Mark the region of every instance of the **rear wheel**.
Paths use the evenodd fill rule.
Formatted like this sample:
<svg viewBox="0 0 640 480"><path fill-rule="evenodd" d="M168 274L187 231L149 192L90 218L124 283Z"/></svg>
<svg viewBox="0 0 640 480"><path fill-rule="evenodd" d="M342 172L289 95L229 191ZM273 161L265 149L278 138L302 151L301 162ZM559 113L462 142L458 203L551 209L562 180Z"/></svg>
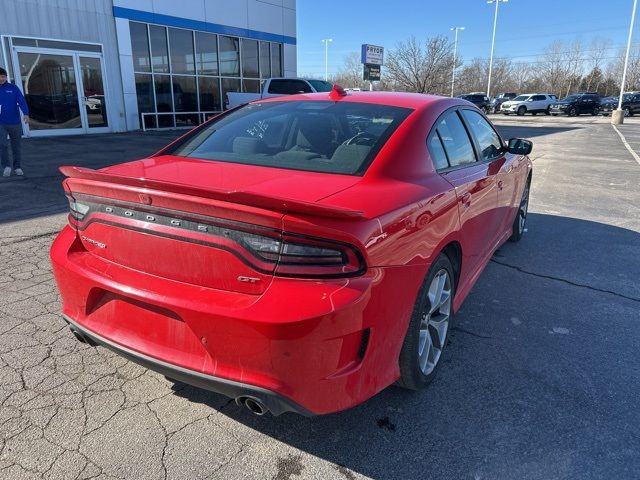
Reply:
<svg viewBox="0 0 640 480"><path fill-rule="evenodd" d="M577 111L575 107L570 107L570 108L567 112L568 116L572 116L570 117L576 116L577 112Z"/></svg>
<svg viewBox="0 0 640 480"><path fill-rule="evenodd" d="M592 114L593 116L597 116L599 114L600 110L598 106L595 106L593 109Z"/></svg>
<svg viewBox="0 0 640 480"><path fill-rule="evenodd" d="M442 356L446 346L453 313L454 282L453 269L449 259L445 254L440 253L430 269L425 281L420 289L400 355L399 362L401 376L398 385L404 388L415 390L425 387L433 380L442 361Z"/></svg>
<svg viewBox="0 0 640 480"><path fill-rule="evenodd" d="M632 116L632 114L629 107L624 107L623 109L623 113L624 117L628 117Z"/></svg>
<svg viewBox="0 0 640 480"><path fill-rule="evenodd" d="M526 111L526 107L522 106L517 109L517 114L518 116L522 116L525 115Z"/></svg>
<svg viewBox="0 0 640 480"><path fill-rule="evenodd" d="M545 115L548 115L546 116L550 115L551 111L550 113L550 107L549 105L545 111Z"/></svg>
<svg viewBox="0 0 640 480"><path fill-rule="evenodd" d="M512 242L518 242L522 237L524 233L528 211L529 196L530 186L530 180L528 180L526 184L522 195L521 200L516 217L512 226L512 236L508 239Z"/></svg>

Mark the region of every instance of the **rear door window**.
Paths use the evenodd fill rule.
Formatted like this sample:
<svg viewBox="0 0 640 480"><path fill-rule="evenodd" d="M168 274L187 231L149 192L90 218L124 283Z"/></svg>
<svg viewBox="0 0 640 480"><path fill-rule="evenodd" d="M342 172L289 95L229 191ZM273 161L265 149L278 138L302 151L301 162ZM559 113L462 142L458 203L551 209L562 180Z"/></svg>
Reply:
<svg viewBox="0 0 640 480"><path fill-rule="evenodd" d="M441 139L436 129L430 135L427 143L429 152L435 169L440 170L450 167L448 161Z"/></svg>
<svg viewBox="0 0 640 480"><path fill-rule="evenodd" d="M451 167L474 163L476 158L471 141L463 124L456 111L451 111L444 114L438 122L436 128L446 152Z"/></svg>

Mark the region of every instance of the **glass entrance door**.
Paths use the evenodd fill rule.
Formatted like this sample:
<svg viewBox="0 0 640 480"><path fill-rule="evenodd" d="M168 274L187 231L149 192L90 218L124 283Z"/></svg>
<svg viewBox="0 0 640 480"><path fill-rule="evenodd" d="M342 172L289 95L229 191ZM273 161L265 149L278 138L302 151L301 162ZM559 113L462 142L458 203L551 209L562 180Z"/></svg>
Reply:
<svg viewBox="0 0 640 480"><path fill-rule="evenodd" d="M83 98L84 110L86 114L86 123L88 129L94 129L108 127L108 123L105 98L104 86L101 63L101 59L98 57L78 56L79 67L82 74Z"/></svg>
<svg viewBox="0 0 640 480"><path fill-rule="evenodd" d="M41 131L56 130L67 133L81 132L83 128L79 105L78 88L73 55L65 55L23 52L18 52L18 61L23 90L30 112L29 130L33 132Z"/></svg>
<svg viewBox="0 0 640 480"><path fill-rule="evenodd" d="M30 118L28 129L29 134L34 136L81 133L97 133L110 131L108 118L101 56L82 53L21 48L16 50L16 57L23 91L30 110Z"/></svg>

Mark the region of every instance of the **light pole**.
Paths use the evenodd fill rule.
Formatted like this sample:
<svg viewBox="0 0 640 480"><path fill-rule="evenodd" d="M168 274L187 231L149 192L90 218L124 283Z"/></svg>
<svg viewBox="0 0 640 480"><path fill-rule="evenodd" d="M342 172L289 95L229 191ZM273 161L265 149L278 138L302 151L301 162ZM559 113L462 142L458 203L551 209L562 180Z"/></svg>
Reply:
<svg viewBox="0 0 640 480"><path fill-rule="evenodd" d="M635 18L636 11L637 7L637 0L634 0L634 2L631 19L629 30L628 40L623 71L621 87L617 110L612 113L612 123L617 124L622 124L624 120L624 115L622 109L622 103L626 80L626 76L631 43Z"/></svg>
<svg viewBox="0 0 640 480"><path fill-rule="evenodd" d="M490 4L495 3L495 8L493 29L491 50L490 59L488 80L487 91L487 96L490 97L491 80L492 70L492 65L494 52L495 38L497 22L499 2L504 2L505 4L509 0L487 0L487 3Z"/></svg>
<svg viewBox="0 0 640 480"><path fill-rule="evenodd" d="M449 30L455 31L454 49L453 62L452 73L451 92L451 96L453 99L454 93L455 78L456 64L457 46L458 36L458 32L464 30L466 27L453 27Z"/></svg>
<svg viewBox="0 0 640 480"><path fill-rule="evenodd" d="M325 76L324 78L326 82L328 79L328 44L334 40L330 38L327 39L322 39L322 41L325 45Z"/></svg>

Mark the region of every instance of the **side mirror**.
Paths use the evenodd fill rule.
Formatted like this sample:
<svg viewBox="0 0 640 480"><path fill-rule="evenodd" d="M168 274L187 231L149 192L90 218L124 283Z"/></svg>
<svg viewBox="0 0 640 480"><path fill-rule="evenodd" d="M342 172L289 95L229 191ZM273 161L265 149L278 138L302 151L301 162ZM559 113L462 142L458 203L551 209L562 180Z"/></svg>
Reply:
<svg viewBox="0 0 640 480"><path fill-rule="evenodd" d="M532 142L528 140L516 138L511 138L513 139L508 140L507 151L510 153L518 155L528 155L531 153L533 146Z"/></svg>

